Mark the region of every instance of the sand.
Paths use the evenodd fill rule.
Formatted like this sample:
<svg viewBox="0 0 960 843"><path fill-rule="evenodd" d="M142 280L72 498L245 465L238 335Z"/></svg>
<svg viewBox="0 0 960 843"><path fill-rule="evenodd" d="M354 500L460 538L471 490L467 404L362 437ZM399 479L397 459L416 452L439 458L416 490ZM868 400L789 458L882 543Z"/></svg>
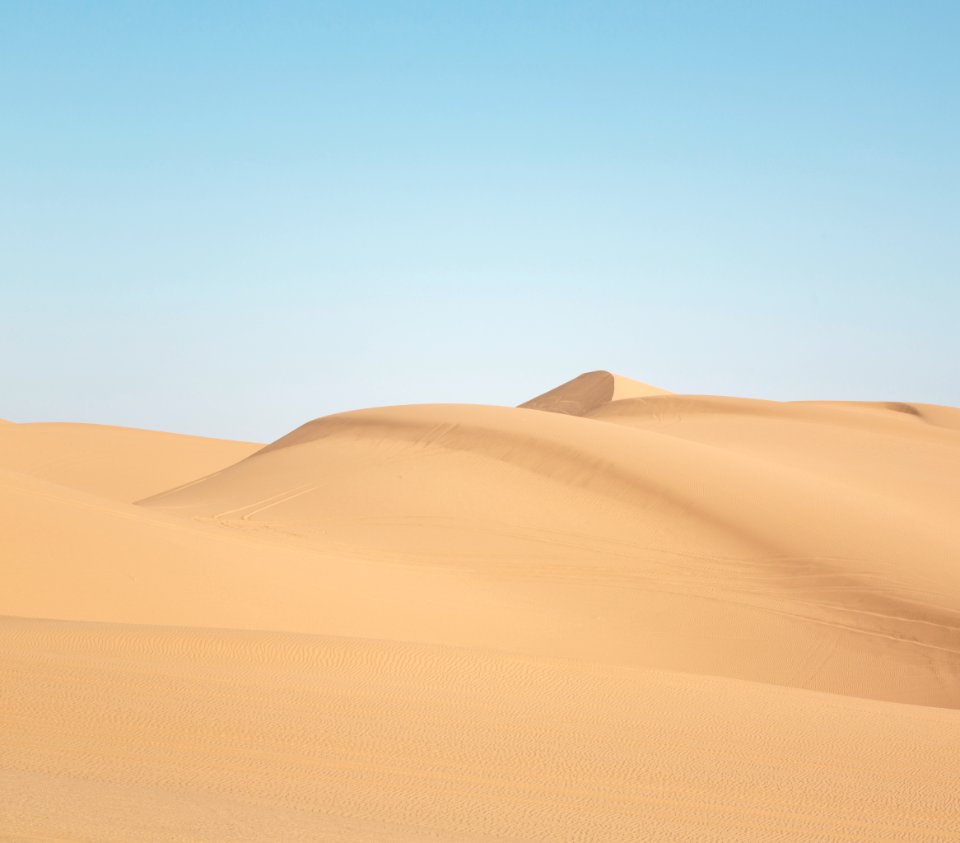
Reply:
<svg viewBox="0 0 960 843"><path fill-rule="evenodd" d="M0 499L5 588L0 593L0 840L154 841L951 841L960 835L960 409L906 403L780 402L676 394L605 372L590 372L515 408L477 405L412 405L362 410L319 418L266 446L88 425L0 425Z"/></svg>

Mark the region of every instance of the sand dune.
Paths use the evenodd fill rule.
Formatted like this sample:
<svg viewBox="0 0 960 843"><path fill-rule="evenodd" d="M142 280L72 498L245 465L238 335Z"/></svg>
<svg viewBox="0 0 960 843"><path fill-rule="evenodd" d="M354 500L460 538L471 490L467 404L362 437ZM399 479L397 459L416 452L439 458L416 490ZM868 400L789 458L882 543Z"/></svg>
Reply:
<svg viewBox="0 0 960 843"><path fill-rule="evenodd" d="M8 588L0 593L0 711L9 727L0 743L0 837L99 840L633 840L953 841L960 810L960 460L960 410L919 404L767 401L673 394L604 372L592 371L516 408L473 405L420 405L363 410L315 419L265 447L85 425L8 425L0 437L0 490Z"/></svg>
<svg viewBox="0 0 960 843"><path fill-rule="evenodd" d="M832 470L839 448L848 446L842 423L823 426L835 438L820 446L823 469L792 445L789 427L779 443L783 453L737 451L710 441L556 414L499 407L437 405L367 410L319 418L216 476L143 502L152 508L210 519L239 531L275 532L302 546L453 569L525 599L516 609L516 649L734 676L942 706L959 702L957 682L942 684L943 671L955 675L954 654L960 651L960 569L956 564L960 525L947 511L960 499L960 441L941 441L939 428L930 441L870 439L838 469ZM523 618L531 603L558 617L534 642L525 640ZM456 644L442 627L430 640ZM793 652L788 663L773 654Z"/></svg>
<svg viewBox="0 0 960 843"><path fill-rule="evenodd" d="M259 446L247 443L136 429L86 424L53 423L9 424L0 427L0 468L17 471L59 484L91 492L118 500L133 501L228 466L255 451Z"/></svg>

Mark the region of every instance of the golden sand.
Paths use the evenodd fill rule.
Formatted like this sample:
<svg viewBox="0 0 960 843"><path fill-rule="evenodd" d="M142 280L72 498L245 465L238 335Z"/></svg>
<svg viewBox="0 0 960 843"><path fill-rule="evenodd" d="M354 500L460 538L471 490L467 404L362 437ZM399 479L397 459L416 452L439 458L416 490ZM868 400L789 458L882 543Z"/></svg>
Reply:
<svg viewBox="0 0 960 843"><path fill-rule="evenodd" d="M610 373L593 371L516 408L478 405L415 405L362 410L315 419L266 447L148 431L75 424L0 424L0 500L4 585L0 592L0 840L119 841L942 841L960 838L960 409L907 403L777 402L669 393Z"/></svg>

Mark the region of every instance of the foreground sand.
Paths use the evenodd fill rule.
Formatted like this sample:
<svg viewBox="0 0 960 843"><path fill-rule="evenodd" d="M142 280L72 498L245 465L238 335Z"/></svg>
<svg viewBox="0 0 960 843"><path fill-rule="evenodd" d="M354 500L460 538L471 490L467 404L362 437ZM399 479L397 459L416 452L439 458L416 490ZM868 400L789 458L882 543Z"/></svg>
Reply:
<svg viewBox="0 0 960 843"><path fill-rule="evenodd" d="M960 835L960 410L923 405L828 402L783 403L678 395L604 373L589 373L518 408L465 405L404 406L338 414L309 423L267 447L87 425L0 425L0 506L6 587L0 597L0 839L103 841L325 840L724 841L952 841Z"/></svg>

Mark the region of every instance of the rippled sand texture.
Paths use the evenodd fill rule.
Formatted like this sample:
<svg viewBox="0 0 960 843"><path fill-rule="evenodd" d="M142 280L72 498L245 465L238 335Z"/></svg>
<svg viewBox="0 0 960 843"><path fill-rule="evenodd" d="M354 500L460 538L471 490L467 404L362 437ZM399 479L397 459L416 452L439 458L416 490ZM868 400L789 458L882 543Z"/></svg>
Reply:
<svg viewBox="0 0 960 843"><path fill-rule="evenodd" d="M418 405L362 410L313 420L268 446L90 425L0 423L0 531L4 580L0 606L0 839L66 841L960 841L960 409L906 403L778 402L674 394L605 372L591 372L515 408L477 405Z"/></svg>

